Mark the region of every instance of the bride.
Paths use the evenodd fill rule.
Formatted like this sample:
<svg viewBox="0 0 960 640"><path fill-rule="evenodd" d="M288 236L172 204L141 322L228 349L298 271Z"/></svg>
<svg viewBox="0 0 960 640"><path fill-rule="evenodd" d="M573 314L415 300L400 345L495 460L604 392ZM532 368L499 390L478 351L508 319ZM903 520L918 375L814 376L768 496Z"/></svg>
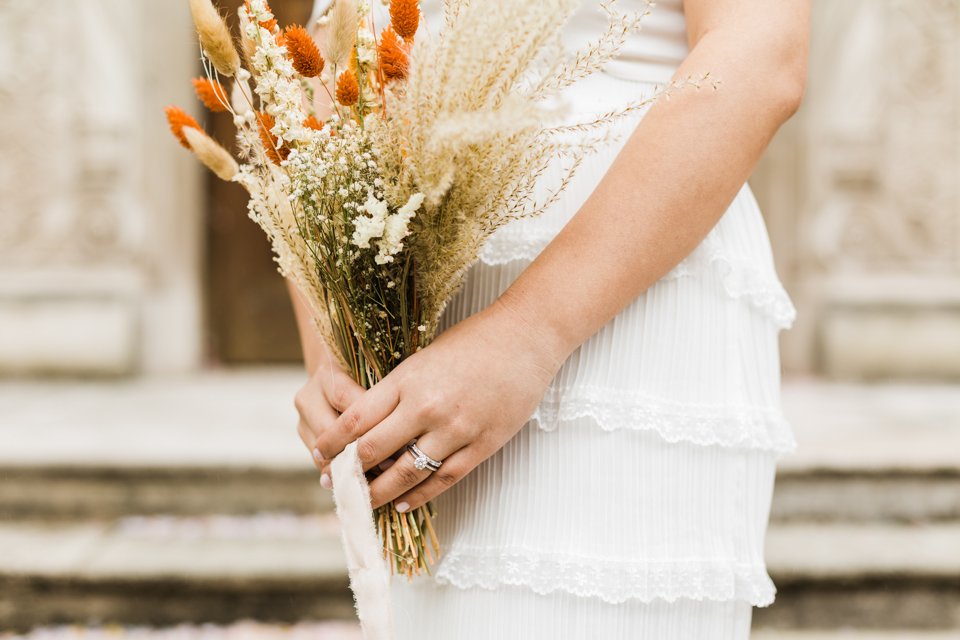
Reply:
<svg viewBox="0 0 960 640"><path fill-rule="evenodd" d="M330 488L329 460L355 439L364 467L386 469L370 485L373 507L393 501L400 512L434 500L443 555L432 576L394 580L393 593L398 639L576 639L731 640L749 637L752 607L770 605L776 592L764 566L763 548L777 458L794 446L780 407L778 333L793 322L793 307L777 278L762 217L746 181L776 130L797 110L804 89L810 0L662 0L606 70L568 89L563 96L576 114L604 112L644 95L657 83L708 72L722 81L718 91L686 89L622 124L622 137L598 149L560 200L543 217L512 223L493 236L442 319L445 332L367 392L356 385L314 336L296 299L310 379L297 396L302 441L313 454L324 486ZM571 49L599 34L606 20L598 0L585 0L563 36ZM429 30L442 28L442 0L424 0L422 8ZM403 447L412 440L433 464L421 469ZM643 0L620 0L623 10L643 10ZM318 0L315 14L324 15L330 0ZM388 22L377 6L378 26Z"/></svg>

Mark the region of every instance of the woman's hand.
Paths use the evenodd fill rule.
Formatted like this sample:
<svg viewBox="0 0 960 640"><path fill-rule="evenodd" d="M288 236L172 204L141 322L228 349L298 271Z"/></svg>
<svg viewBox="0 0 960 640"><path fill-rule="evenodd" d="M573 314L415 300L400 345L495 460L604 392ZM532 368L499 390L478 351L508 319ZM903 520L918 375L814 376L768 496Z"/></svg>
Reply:
<svg viewBox="0 0 960 640"><path fill-rule="evenodd" d="M538 326L502 298L487 309L450 328L427 347L407 359L378 384L351 403L335 421L317 435L316 448L325 465L349 443L358 439L357 452L365 471L379 465L384 471L370 483L371 498L374 509L395 499L397 509L402 512L419 507L463 478L467 473L502 447L529 419L567 354ZM437 472L415 469L412 455L402 453L406 444L415 439L422 452L443 463ZM395 463L382 464L397 451L401 452Z"/></svg>
<svg viewBox="0 0 960 640"><path fill-rule="evenodd" d="M323 470L324 466L323 462L315 452L315 443L320 435L333 426L339 416L364 394L365 390L352 379L332 357L327 349L317 350L319 360L306 384L297 392L294 402L300 417L297 429L298 434L306 447L313 455L314 461L319 470ZM332 487L329 475L324 473L320 480L321 485L328 489Z"/></svg>

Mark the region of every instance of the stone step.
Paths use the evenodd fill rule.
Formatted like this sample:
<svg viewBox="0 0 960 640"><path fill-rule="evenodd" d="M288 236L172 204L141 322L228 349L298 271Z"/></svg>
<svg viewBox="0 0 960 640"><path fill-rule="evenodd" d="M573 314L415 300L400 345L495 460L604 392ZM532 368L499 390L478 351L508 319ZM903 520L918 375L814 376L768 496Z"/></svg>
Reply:
<svg viewBox="0 0 960 640"><path fill-rule="evenodd" d="M123 639L150 640L363 640L359 626L351 622L304 622L293 624L272 624L254 621L243 621L227 625L197 625L183 624L166 627L127 626L111 625L100 627L72 626L52 626L35 628L23 633L0 633L0 640L119 640Z"/></svg>
<svg viewBox="0 0 960 640"><path fill-rule="evenodd" d="M98 624L105 623L167 625L189 622L228 623L247 618L263 621L292 622L302 620L353 619L353 611L337 524L334 515L303 517L286 514L263 514L250 517L223 516L191 517L138 517L98 523L17 523L0 525L0 627L21 630L48 624Z"/></svg>
<svg viewBox="0 0 960 640"><path fill-rule="evenodd" d="M752 640L960 640L960 631L951 631L941 632L910 629L911 630L893 630L873 632L848 630L834 631L798 631L762 630L751 634Z"/></svg>
<svg viewBox="0 0 960 640"><path fill-rule="evenodd" d="M77 381L61 380L0 382L0 520L114 518L132 514L248 514L266 511L289 511L306 514L330 509L330 496L317 485L318 475L296 433L297 418L292 402L293 393L304 380L303 372L289 367L232 371L212 371L175 377L112 381Z"/></svg>
<svg viewBox="0 0 960 640"><path fill-rule="evenodd" d="M140 517L102 523L13 523L0 526L0 627L24 630L40 625L117 623L155 626L194 622L230 623L250 618L271 623L354 618L336 522L331 515L305 517L280 514L263 514L255 516ZM836 525L779 525L771 528L768 544L769 569L780 591L775 605L755 612L755 627L768 630L911 629L926 631L960 631L960 524L866 526Z"/></svg>
<svg viewBox="0 0 960 640"><path fill-rule="evenodd" d="M317 471L310 465L292 465L285 467L218 466L213 462L205 466L65 466L61 464L0 467L0 519L73 520L115 518L130 515L167 514L190 515L221 514L252 514L265 511L279 511L306 514L328 512L332 507L331 493L319 487ZM949 469L903 470L891 469L851 470L787 467L778 473L770 521L788 523L817 522L937 522L960 521L960 473Z"/></svg>
<svg viewBox="0 0 960 640"><path fill-rule="evenodd" d="M8 466L0 469L0 520L67 520L108 519L136 515L171 514L184 516L253 514L263 512L288 512L300 514L327 513L332 509L332 493L318 486L319 475L312 465L279 467L220 466L213 462L206 466L130 466L126 467L66 466Z"/></svg>
<svg viewBox="0 0 960 640"><path fill-rule="evenodd" d="M882 630L887 629L960 630L960 523L909 525L892 525L835 523L827 525L806 524L796 525L781 524L772 526L768 533L766 552L769 570L778 588L777 601L769 608L756 610L755 625L783 629L836 629L845 627Z"/></svg>
<svg viewBox="0 0 960 640"><path fill-rule="evenodd" d="M778 471L770 516L771 522L788 523L818 522L885 523L952 522L960 521L960 469L948 469L933 467L925 469L901 469L880 467L871 469L801 468L787 466Z"/></svg>
<svg viewBox="0 0 960 640"><path fill-rule="evenodd" d="M317 474L295 433L296 415L290 399L304 377L298 369L268 369L205 372L188 376L117 381L0 382L0 520L114 518L132 514L250 514L265 511L288 511L307 514L329 510L330 495L316 486ZM960 520L960 392L960 387L947 385L854 385L791 381L784 388L784 407L797 432L800 450L782 461L772 512L773 521L793 523L807 521L898 522Z"/></svg>
<svg viewBox="0 0 960 640"><path fill-rule="evenodd" d="M126 638L143 640L363 640L360 631L355 624L343 622L311 623L300 623L293 625L276 625L247 621L224 626L212 625L182 625L160 628L111 626L103 628L71 627L42 627L20 635L0 633L0 640L116 640ZM755 640L960 640L960 632L928 632L913 630L874 632L848 631L805 631L789 632L761 630L750 635Z"/></svg>

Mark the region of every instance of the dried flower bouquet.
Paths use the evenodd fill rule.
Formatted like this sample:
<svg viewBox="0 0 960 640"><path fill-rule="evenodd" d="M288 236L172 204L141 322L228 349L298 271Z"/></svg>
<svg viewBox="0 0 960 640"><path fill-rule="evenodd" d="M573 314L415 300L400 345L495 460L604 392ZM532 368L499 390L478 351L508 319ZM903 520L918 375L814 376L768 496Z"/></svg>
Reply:
<svg viewBox="0 0 960 640"><path fill-rule="evenodd" d="M390 0L391 23L377 34L368 0L337 0L325 20L328 36L321 50L306 29L295 25L281 30L266 0L248 0L239 10L239 52L224 19L209 0L189 0L201 46L206 77L193 81L198 97L212 112L230 112L236 125L239 162L181 109L168 107L168 119L174 135L220 178L241 184L249 191L249 214L269 236L280 272L295 283L310 308L316 327L360 385L370 387L434 337L442 311L490 234L512 220L537 215L551 205L595 145L607 136L608 126L691 80L674 83L632 104L582 122L564 122L550 102L561 90L599 70L619 49L649 11L619 13L612 0L603 6L610 20L605 33L573 55L558 55L561 29L581 0L503 1L445 0L443 28L429 37L421 31L418 0ZM431 504L401 515L391 504L377 509L374 516L391 569L408 576L429 570L441 551L431 520L436 515ZM551 162L561 163L561 177L538 200L535 190ZM319 99L329 102L331 116L321 122L313 106ZM229 94L220 79L233 77Z"/></svg>

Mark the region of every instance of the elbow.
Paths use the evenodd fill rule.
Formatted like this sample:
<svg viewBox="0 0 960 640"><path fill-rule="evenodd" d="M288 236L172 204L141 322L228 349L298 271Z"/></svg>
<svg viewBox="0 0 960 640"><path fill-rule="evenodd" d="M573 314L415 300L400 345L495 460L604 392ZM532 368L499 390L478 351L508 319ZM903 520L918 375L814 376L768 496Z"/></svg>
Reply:
<svg viewBox="0 0 960 640"><path fill-rule="evenodd" d="M792 39L787 39L778 46L779 51L773 58L776 62L772 77L776 78L774 96L775 105L785 121L792 117L799 109L802 104L806 88L808 50L805 42Z"/></svg>
<svg viewBox="0 0 960 640"><path fill-rule="evenodd" d="M799 109L802 104L806 88L806 69L805 64L796 69L784 73L778 84L777 94L775 100L778 109L783 115L783 121L790 119Z"/></svg>

